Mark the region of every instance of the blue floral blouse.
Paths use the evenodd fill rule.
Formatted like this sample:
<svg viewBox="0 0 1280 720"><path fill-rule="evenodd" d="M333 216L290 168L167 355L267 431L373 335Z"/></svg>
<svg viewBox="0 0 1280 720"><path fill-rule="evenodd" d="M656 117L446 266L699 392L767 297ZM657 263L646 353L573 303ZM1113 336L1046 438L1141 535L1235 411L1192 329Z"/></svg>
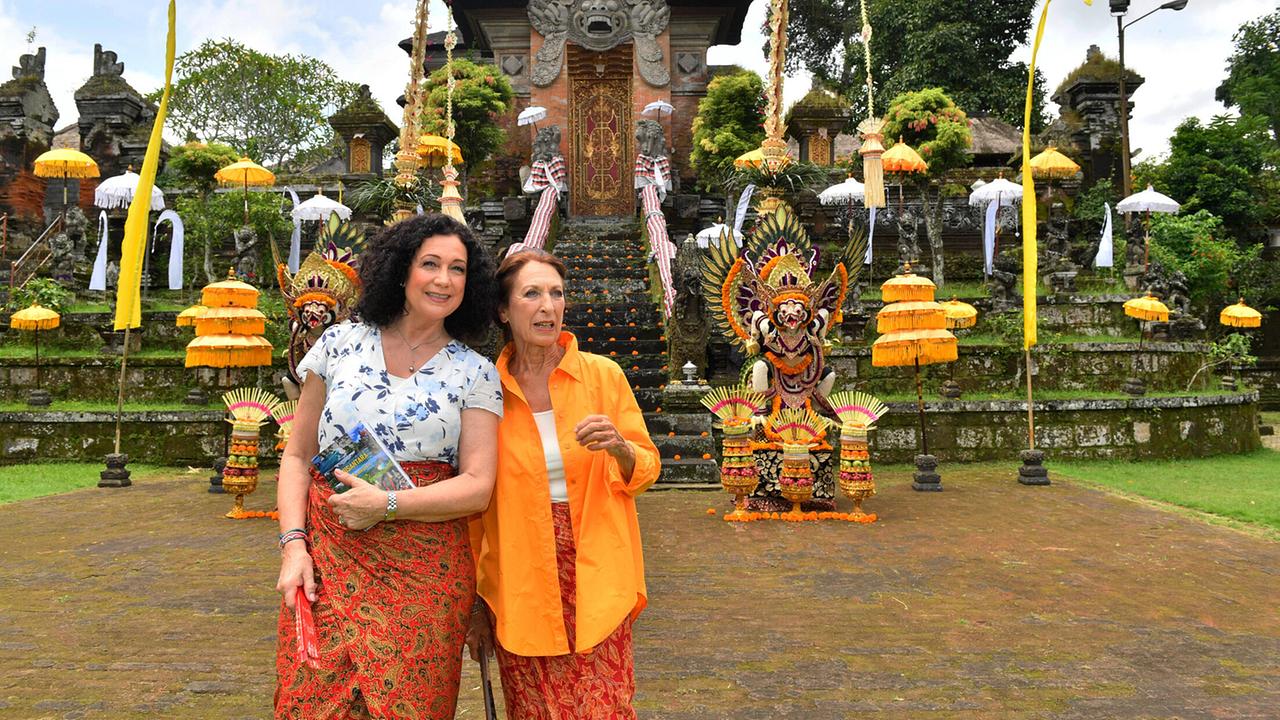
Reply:
<svg viewBox="0 0 1280 720"><path fill-rule="evenodd" d="M381 331L374 325L347 322L334 325L326 331L297 366L298 377L305 381L307 372L315 372L326 383L326 399L319 426L319 445L322 450L361 421L382 441L397 461L440 461L457 466L461 410L478 407L502 417L502 392L498 373L492 362L457 340L452 340L409 378L394 377L387 372L382 351Z"/></svg>

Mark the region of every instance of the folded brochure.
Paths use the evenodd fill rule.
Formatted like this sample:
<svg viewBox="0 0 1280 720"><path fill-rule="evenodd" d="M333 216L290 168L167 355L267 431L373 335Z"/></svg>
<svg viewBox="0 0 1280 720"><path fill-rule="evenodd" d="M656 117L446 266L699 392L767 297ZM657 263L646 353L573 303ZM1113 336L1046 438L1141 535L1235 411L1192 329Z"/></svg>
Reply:
<svg viewBox="0 0 1280 720"><path fill-rule="evenodd" d="M314 466L325 478L336 493L347 491L348 486L336 478L333 470L340 469L384 490L402 490L414 488L415 484L386 448L363 423L358 423L351 431L337 439L313 459Z"/></svg>

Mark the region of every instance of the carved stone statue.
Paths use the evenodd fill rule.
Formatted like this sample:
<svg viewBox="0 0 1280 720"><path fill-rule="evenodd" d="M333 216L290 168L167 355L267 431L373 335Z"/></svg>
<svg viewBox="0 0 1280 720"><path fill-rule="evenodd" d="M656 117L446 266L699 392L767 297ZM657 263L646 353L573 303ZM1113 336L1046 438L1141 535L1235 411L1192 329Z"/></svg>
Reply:
<svg viewBox="0 0 1280 720"><path fill-rule="evenodd" d="M661 87L670 83L670 72L657 38L668 26L670 11L665 0L530 0L527 13L531 24L545 39L536 56L531 81L540 88L551 85L560 74L566 41L601 53L629 41L634 41L637 63L641 76L651 85Z"/></svg>
<svg viewBox="0 0 1280 720"><path fill-rule="evenodd" d="M904 268L907 263L911 263L918 274L926 269L920 263L922 258L919 240L920 220L918 213L912 207L904 207L897 220L898 237L897 241L900 269Z"/></svg>
<svg viewBox="0 0 1280 720"><path fill-rule="evenodd" d="M73 252L73 260L82 258L86 245L86 230L89 225L89 220L79 207L73 206L67 210L66 219L66 231L72 242Z"/></svg>
<svg viewBox="0 0 1280 720"><path fill-rule="evenodd" d="M673 378L681 378L681 368L688 362L692 362L698 369L697 377L707 377L708 352L711 325L701 285L702 267L702 253L694 236L690 233L681 245L676 256L673 270L675 294L674 312L667 325L667 339L669 376Z"/></svg>
<svg viewBox="0 0 1280 720"><path fill-rule="evenodd" d="M665 157L667 152L664 129L660 123L654 120L642 119L637 122L636 139L639 153L652 157Z"/></svg>
<svg viewBox="0 0 1280 720"><path fill-rule="evenodd" d="M1018 299L1015 289L1018 279L1019 264L1014 258L1004 254L998 254L993 260L993 273L987 282L993 312L1011 309L1017 305Z"/></svg>
<svg viewBox="0 0 1280 720"><path fill-rule="evenodd" d="M560 155L560 148L562 133L558 125L550 125L550 126L539 129L533 142L532 151L532 158L533 162L544 161L549 161Z"/></svg>
<svg viewBox="0 0 1280 720"><path fill-rule="evenodd" d="M73 279L75 260L75 245L67 231L55 234L49 241L51 257L51 277L67 285Z"/></svg>
<svg viewBox="0 0 1280 720"><path fill-rule="evenodd" d="M12 68L13 79L31 79L42 83L45 76L46 48L40 47L35 54L23 54L19 59L19 65Z"/></svg>
<svg viewBox="0 0 1280 720"><path fill-rule="evenodd" d="M256 278L259 266L257 245L258 241L256 233L251 227L244 226L234 231L233 236L236 250L235 263L237 275L243 278Z"/></svg>

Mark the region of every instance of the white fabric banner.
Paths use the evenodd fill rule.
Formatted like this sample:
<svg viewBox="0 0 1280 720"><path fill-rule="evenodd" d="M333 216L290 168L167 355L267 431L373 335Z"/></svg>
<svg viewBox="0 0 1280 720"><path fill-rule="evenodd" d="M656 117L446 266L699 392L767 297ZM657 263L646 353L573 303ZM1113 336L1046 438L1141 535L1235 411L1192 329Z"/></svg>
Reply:
<svg viewBox="0 0 1280 720"><path fill-rule="evenodd" d="M1000 205L999 201L991 201L986 207L983 242L984 252L984 274L990 277L993 273L993 267L997 218Z"/></svg>
<svg viewBox="0 0 1280 720"><path fill-rule="evenodd" d="M878 208L873 206L869 210L869 216L868 237L866 253L864 261L864 265L871 265L873 258L873 240Z"/></svg>
<svg viewBox="0 0 1280 720"><path fill-rule="evenodd" d="M171 222L173 230L168 269L168 279L169 289L174 290L183 289L184 239L184 223L174 209L166 209L159 217L153 230L152 247L154 251L154 241L158 233L160 224L166 221Z"/></svg>
<svg viewBox="0 0 1280 720"><path fill-rule="evenodd" d="M1105 216L1104 225L1097 254L1095 258L1095 267L1113 267L1113 230L1111 209L1109 204L1105 204L1104 207Z"/></svg>
<svg viewBox="0 0 1280 720"><path fill-rule="evenodd" d="M738 237L738 243L741 247L742 242L741 237L741 230L745 220L746 213L750 206L750 202L756 187L752 184L748 184L743 190L736 209L733 227L735 237Z"/></svg>
<svg viewBox="0 0 1280 720"><path fill-rule="evenodd" d="M106 211L101 211L99 218L99 229L100 241L89 285L89 290L106 291L106 275L109 223Z"/></svg>
<svg viewBox="0 0 1280 720"><path fill-rule="evenodd" d="M300 256L301 252L301 221L295 219L290 241L290 248L287 263L290 273L297 273L301 260ZM291 199L293 208L295 208L300 204L298 195L291 187L286 186L283 191L289 195Z"/></svg>

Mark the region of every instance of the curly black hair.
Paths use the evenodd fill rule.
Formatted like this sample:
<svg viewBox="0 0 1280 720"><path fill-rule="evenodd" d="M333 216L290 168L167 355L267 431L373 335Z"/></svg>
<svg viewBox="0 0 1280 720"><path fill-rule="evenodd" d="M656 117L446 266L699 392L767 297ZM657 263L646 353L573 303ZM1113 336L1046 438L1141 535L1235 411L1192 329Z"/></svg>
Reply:
<svg viewBox="0 0 1280 720"><path fill-rule="evenodd" d="M414 257L425 241L434 236L457 236L467 250L467 268L463 299L458 308L444 320L444 326L450 336L475 347L484 343L489 334L496 311L497 291L494 261L487 249L478 242L468 226L442 214L423 214L394 224L374 237L358 258L362 294L354 310L363 321L384 328L404 314L406 302L404 287Z"/></svg>

